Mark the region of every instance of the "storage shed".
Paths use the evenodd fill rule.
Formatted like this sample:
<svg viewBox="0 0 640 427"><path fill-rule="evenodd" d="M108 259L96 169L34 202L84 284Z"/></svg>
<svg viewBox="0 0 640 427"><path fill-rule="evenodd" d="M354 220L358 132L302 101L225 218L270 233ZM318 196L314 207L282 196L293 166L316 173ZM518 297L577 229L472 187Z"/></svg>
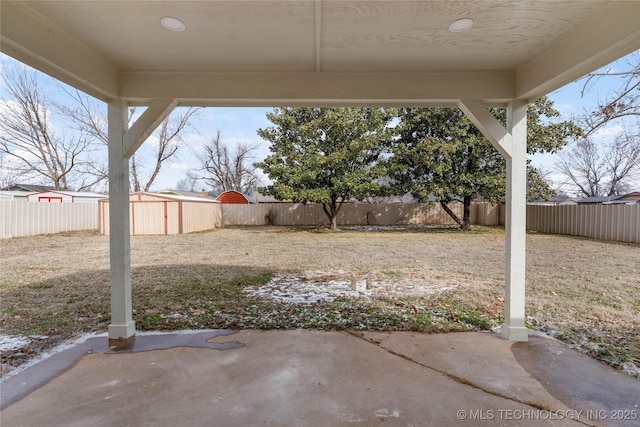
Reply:
<svg viewBox="0 0 640 427"><path fill-rule="evenodd" d="M228 190L220 194L216 199L218 201L224 204L248 204L253 203L247 196L240 192L233 190Z"/></svg>
<svg viewBox="0 0 640 427"><path fill-rule="evenodd" d="M61 202L69 203L73 202L73 196L66 194L58 192L52 191L46 191L48 192L43 192L31 194L26 197L29 202L46 202L63 203Z"/></svg>
<svg viewBox="0 0 640 427"><path fill-rule="evenodd" d="M44 192L40 192L29 194L26 199L31 202L46 202L69 203L95 203L105 198L109 197L103 194L87 192L57 191L46 191Z"/></svg>
<svg viewBox="0 0 640 427"><path fill-rule="evenodd" d="M163 194L139 192L130 194L130 235L146 235L179 234L201 231L217 228L222 225L222 215L220 202L203 198ZM109 234L109 200L102 200L99 204L99 223L98 228L100 233Z"/></svg>

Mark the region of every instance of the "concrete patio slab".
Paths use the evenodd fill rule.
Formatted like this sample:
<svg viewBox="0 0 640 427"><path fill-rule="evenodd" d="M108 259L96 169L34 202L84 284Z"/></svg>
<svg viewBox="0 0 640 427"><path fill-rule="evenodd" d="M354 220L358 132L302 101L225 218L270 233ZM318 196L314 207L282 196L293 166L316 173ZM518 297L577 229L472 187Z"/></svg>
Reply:
<svg viewBox="0 0 640 427"><path fill-rule="evenodd" d="M382 333L378 332L367 332L360 334L363 338L393 353L426 367L433 369L459 381L500 396L554 412L575 416L588 425L619 425L640 426L640 380L633 378L575 350L563 343L547 336L531 334L528 342L510 343L491 333L474 333L424 334L409 332Z"/></svg>
<svg viewBox="0 0 640 427"><path fill-rule="evenodd" d="M185 334L139 335L130 349L118 351L106 348L106 338L94 338L81 350L71 348L20 373L1 383L3 408L0 417L3 426L166 426L185 425L246 426L253 425L298 426L380 425L401 426L517 425L522 426L557 425L575 426L594 425L638 425L640 414L632 419L640 391L640 382L603 365L597 379L628 395L614 409L611 395L593 400L569 400L552 385L554 373L543 372L548 364L536 365L547 344L534 337L529 343L511 344L492 334L476 333L429 335L415 333L361 334L296 330L292 331L207 331ZM594 361L564 346L563 360L570 366ZM569 383L576 396L584 384L592 387L593 383L576 381ZM611 420L614 411L628 411L628 420ZM70 366L65 370L62 361L66 352ZM42 367L53 361L57 365L48 371ZM38 379L47 372L51 376L41 384Z"/></svg>

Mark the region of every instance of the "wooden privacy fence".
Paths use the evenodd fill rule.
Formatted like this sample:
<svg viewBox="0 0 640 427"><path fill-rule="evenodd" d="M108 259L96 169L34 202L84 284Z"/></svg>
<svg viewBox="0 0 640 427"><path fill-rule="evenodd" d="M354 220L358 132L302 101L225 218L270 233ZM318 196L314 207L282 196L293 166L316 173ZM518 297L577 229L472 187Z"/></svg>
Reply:
<svg viewBox="0 0 640 427"><path fill-rule="evenodd" d="M414 225L418 224L439 225L455 225L455 223L439 204L383 204L349 203L343 206L337 217L337 221L339 226L360 225ZM245 225L313 226L327 225L328 221L321 204L266 203L246 205L222 205L224 226ZM494 205L487 203L477 203L472 205L471 214L471 224L492 225L499 225L504 222L504 206ZM452 203L448 206L461 218L463 206L459 203Z"/></svg>
<svg viewBox="0 0 640 427"><path fill-rule="evenodd" d="M328 223L321 205L313 204L306 205L281 203L250 205L226 205L169 200L160 202L132 201L130 207L132 234L163 234L186 233L205 230L227 225L263 225L316 226ZM630 205L580 205L558 206L527 205L527 229L539 232L582 236L605 240L640 243L640 204ZM103 233L108 233L108 203L102 202L99 209L97 203L41 203L22 201L0 201L0 238L5 238L79 230L99 230ZM339 225L410 225L414 224L451 225L455 224L438 204L429 205L419 204L363 204L346 204L338 217ZM504 205L492 205L488 203L473 203L471 211L471 223L479 225L504 225ZM451 207L458 215L462 215L460 203L452 203Z"/></svg>
<svg viewBox="0 0 640 427"><path fill-rule="evenodd" d="M613 205L571 205L553 206L527 205L527 229L544 233L564 234L588 237L604 240L613 240L625 242L640 243L640 204L628 205L617 204Z"/></svg>
<svg viewBox="0 0 640 427"><path fill-rule="evenodd" d="M77 230L96 230L98 226L98 203L47 203L10 200L12 201L0 201L0 238L5 238L54 233Z"/></svg>
<svg viewBox="0 0 640 427"><path fill-rule="evenodd" d="M527 229L545 233L562 234L582 236L605 240L640 243L640 205L577 205L557 206L527 205ZM344 206L338 216L338 224L342 226L355 225L407 225L418 224L441 225L456 225L439 204L357 204L351 203ZM282 203L252 205L222 205L224 226L243 225L319 226L329 224L320 204L307 205ZM471 223L475 225L504 225L505 215L505 204L473 203L471 209ZM451 202L450 207L458 216L462 216L462 204Z"/></svg>

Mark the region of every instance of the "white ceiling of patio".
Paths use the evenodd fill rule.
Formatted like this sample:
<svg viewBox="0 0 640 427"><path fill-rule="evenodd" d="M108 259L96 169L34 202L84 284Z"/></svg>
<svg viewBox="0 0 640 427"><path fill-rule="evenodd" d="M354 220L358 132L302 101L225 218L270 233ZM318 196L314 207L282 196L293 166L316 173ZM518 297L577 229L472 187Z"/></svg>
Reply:
<svg viewBox="0 0 640 427"><path fill-rule="evenodd" d="M182 104L217 105L376 104L422 105L454 103L456 99L475 99L497 104L512 99L534 99L640 47L640 2L636 1L461 0L407 1L294 0L288 1L50 1L1 1L1 51L102 99L121 98L133 103L146 103L155 98L178 98ZM163 17L175 17L185 24L184 31L171 31L160 25ZM449 25L461 18L472 19L473 27L463 32L450 32Z"/></svg>

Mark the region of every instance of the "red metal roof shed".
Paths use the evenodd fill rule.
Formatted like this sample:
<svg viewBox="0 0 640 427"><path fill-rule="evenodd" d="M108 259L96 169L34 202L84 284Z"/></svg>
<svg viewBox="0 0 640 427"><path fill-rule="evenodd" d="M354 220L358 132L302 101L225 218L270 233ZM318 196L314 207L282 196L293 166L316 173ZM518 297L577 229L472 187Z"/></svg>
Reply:
<svg viewBox="0 0 640 427"><path fill-rule="evenodd" d="M251 203L247 196L237 191L233 190L229 190L220 194L216 199L218 201L224 204L247 204Z"/></svg>

